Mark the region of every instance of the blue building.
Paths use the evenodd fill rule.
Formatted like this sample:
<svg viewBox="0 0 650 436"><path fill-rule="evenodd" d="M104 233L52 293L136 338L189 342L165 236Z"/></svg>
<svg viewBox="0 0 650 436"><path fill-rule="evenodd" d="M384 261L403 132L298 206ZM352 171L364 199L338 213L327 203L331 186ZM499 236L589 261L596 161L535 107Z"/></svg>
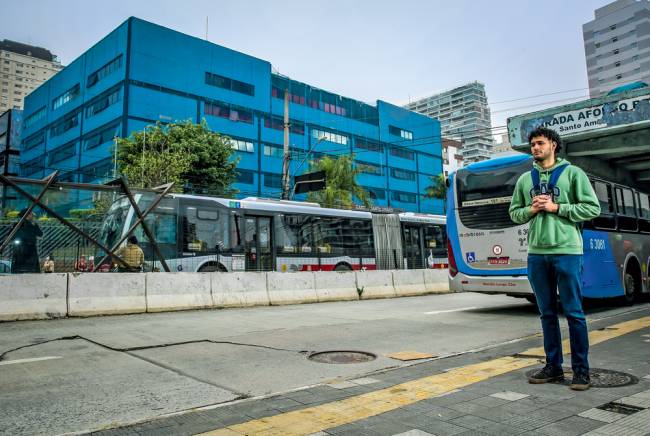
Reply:
<svg viewBox="0 0 650 436"><path fill-rule="evenodd" d="M242 196L279 197L281 190L284 90L289 89L291 126L290 143L294 154L290 172L293 177L307 168L305 160L327 154L354 153L356 162L365 166L357 181L369 190L375 205L429 213L442 213L442 201L424 198L423 194L431 176L442 173L440 126L438 121L383 101L371 105L274 74L269 62L135 18L130 18L31 94L25 99L20 172L27 177L42 178L56 168L62 171L61 180L97 183L114 175L114 136L125 137L154 123L189 119L196 122L206 119L211 129L231 137L239 158L237 188Z"/></svg>

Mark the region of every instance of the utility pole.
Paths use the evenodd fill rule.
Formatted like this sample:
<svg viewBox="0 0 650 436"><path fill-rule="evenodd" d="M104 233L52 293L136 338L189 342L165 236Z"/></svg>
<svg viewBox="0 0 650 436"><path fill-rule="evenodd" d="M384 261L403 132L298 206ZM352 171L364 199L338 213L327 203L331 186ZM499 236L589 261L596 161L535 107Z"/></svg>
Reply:
<svg viewBox="0 0 650 436"><path fill-rule="evenodd" d="M289 93L288 89L285 89L284 96L284 147L283 170L283 176L282 183L283 187L282 192L282 200L289 200L290 185L289 168L290 159L289 140L290 123L289 120Z"/></svg>

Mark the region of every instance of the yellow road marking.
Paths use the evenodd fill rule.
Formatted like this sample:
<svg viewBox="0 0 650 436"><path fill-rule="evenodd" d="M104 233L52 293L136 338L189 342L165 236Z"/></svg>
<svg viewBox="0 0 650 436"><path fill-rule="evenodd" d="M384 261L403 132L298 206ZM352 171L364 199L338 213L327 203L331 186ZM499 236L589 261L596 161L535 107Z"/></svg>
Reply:
<svg viewBox="0 0 650 436"><path fill-rule="evenodd" d="M539 360L535 357L515 358L510 356L457 368L446 372L410 381L391 387L321 405L284 413L250 421L201 434L201 436L221 436L254 435L266 436L281 435L305 435L361 420L406 406L425 399L433 398L452 391L490 378L537 364ZM611 326L607 329L590 332L590 344L594 345L650 326L650 316L639 319L625 322ZM535 347L519 353L525 356L544 356L543 348ZM566 339L563 344L565 351L569 351L569 343Z"/></svg>

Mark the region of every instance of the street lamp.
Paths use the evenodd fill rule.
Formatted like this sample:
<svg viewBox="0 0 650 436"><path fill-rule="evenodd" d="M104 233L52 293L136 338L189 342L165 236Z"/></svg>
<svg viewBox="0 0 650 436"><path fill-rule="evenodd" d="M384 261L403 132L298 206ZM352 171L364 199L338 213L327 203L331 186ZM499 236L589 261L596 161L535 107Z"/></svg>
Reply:
<svg viewBox="0 0 650 436"><path fill-rule="evenodd" d="M320 136L314 144L312 144L306 153L305 156L296 169L295 172L296 173L298 172L309 156L318 144L322 141L326 139L328 139L324 136Z"/></svg>
<svg viewBox="0 0 650 436"><path fill-rule="evenodd" d="M305 156L300 163L296 169L294 173L294 175L296 175L309 156L318 144L322 141L328 138L324 137L326 136L322 136L318 138L316 142L312 144L306 153ZM291 190L290 196L292 200L295 194L295 187L294 185L294 189Z"/></svg>

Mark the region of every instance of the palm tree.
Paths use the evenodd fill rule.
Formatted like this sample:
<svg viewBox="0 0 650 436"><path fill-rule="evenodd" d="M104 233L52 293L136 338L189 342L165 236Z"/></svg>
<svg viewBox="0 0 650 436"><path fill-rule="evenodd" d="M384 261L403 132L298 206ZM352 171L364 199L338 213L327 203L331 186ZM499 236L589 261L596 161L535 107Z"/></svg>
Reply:
<svg viewBox="0 0 650 436"><path fill-rule="evenodd" d="M425 188L425 197L433 199L443 199L443 212L446 213L446 204L447 188L445 175L442 173L436 176L430 176L431 184Z"/></svg>
<svg viewBox="0 0 650 436"><path fill-rule="evenodd" d="M369 193L356 182L356 175L362 172L362 167L353 165L354 155L343 155L338 157L326 156L318 160L310 162L310 172L320 171L324 171L326 175L326 187L319 191L308 193L308 200L319 203L322 207L337 207L350 208L353 204L353 197L359 199L365 207L370 207L371 203Z"/></svg>

